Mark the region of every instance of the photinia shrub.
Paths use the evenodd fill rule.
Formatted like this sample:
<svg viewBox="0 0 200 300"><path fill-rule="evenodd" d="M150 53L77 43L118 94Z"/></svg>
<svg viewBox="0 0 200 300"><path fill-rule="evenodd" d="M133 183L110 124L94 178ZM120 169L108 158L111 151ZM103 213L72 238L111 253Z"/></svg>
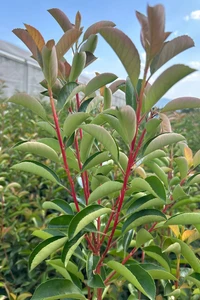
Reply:
<svg viewBox="0 0 200 300"><path fill-rule="evenodd" d="M123 287L127 287L126 299L198 299L200 292L200 262L198 258L200 232L200 214L198 208L200 175L195 171L200 162L200 150L193 155L183 135L172 132L168 112L190 108L200 108L200 99L192 97L185 97L172 100L160 111L155 105L170 88L196 70L182 64L172 65L160 73L159 69L178 54L194 46L193 40L185 35L169 40L170 32L165 32L165 13L162 4L147 8L147 16L136 11L136 16L141 26L141 43L147 55L144 70L142 71L139 53L132 41L110 21L103 21L95 23L84 32L81 26L81 16L78 11L74 26L60 9L49 9L50 13L62 27L64 34L56 44L54 40L45 41L39 31L30 25L25 24L26 29L15 29L14 33L26 44L41 67L44 74L44 80L41 84L46 88L43 94L49 97L53 116L47 114L41 102L23 92L12 96L8 101L27 107L41 118L39 125L52 136L39 139L20 142L14 147L17 150L43 157L51 162L49 166L36 160L25 160L13 165L12 170L32 173L47 179L55 187L64 190L68 197L67 201L60 199L48 199L43 204L43 210L57 211L56 217L50 219L46 228L33 233L43 239L29 256L29 270L34 270L44 260L56 270L57 277L43 282L33 294L32 300L47 299L119 299ZM98 74L84 86L78 79L84 69L96 60L94 53L98 40L98 33L102 36L118 56L128 75L127 80L119 80L115 74L109 73ZM119 89L124 92L126 103L123 107L112 107L112 96ZM73 56L71 65L63 56L71 49ZM154 83L150 84L151 76L158 73Z"/></svg>

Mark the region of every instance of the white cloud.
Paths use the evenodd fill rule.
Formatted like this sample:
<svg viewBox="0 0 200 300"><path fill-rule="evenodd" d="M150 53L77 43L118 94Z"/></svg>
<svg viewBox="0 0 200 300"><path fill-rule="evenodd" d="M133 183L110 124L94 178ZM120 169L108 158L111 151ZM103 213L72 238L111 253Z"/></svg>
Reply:
<svg viewBox="0 0 200 300"><path fill-rule="evenodd" d="M190 14L185 16L184 19L185 21L189 21L191 19L196 20L200 20L200 10L195 10L197 11L192 11Z"/></svg>
<svg viewBox="0 0 200 300"><path fill-rule="evenodd" d="M178 34L178 30L177 30L173 32L173 35L176 37Z"/></svg>
<svg viewBox="0 0 200 300"><path fill-rule="evenodd" d="M190 63L189 61L189 65L193 68L198 69L200 68L200 61L192 61Z"/></svg>

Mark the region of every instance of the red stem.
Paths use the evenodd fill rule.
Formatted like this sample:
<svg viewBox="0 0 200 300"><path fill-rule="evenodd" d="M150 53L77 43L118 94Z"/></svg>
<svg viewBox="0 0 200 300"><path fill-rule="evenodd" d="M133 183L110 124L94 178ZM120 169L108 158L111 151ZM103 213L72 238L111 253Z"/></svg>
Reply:
<svg viewBox="0 0 200 300"><path fill-rule="evenodd" d="M60 130L59 121L58 123L58 118L55 107L54 102L52 91L49 87L49 92L50 102L52 110L57 135L61 151L65 170L69 181L72 193L72 195L76 208L76 209L78 212L80 211L76 195L74 184L74 182L71 176L71 174L68 165L67 160L64 143L63 142Z"/></svg>

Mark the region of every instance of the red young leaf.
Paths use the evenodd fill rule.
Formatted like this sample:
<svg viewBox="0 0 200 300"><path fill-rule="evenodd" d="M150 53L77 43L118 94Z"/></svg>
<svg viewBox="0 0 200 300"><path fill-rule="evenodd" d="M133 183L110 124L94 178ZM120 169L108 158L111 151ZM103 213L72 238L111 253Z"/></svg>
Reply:
<svg viewBox="0 0 200 300"><path fill-rule="evenodd" d="M39 31L35 28L31 26L30 25L24 24L30 36L31 36L39 50L41 51L42 49L45 44L44 38L43 37Z"/></svg>
<svg viewBox="0 0 200 300"><path fill-rule="evenodd" d="M68 30L73 28L73 26L66 15L60 10L56 8L52 8L54 9L49 9L48 11L54 18L58 23L63 30L64 32L68 31Z"/></svg>
<svg viewBox="0 0 200 300"><path fill-rule="evenodd" d="M89 36L93 34L97 34L101 28L108 27L115 27L116 25L116 24L110 21L100 21L92 25L86 30L84 34L83 41L84 41L89 38Z"/></svg>
<svg viewBox="0 0 200 300"><path fill-rule="evenodd" d="M70 49L77 40L81 34L81 31L78 30L74 28L72 29L70 29L64 33L65 34L61 37L56 46L56 48L58 60L64 56L66 52Z"/></svg>

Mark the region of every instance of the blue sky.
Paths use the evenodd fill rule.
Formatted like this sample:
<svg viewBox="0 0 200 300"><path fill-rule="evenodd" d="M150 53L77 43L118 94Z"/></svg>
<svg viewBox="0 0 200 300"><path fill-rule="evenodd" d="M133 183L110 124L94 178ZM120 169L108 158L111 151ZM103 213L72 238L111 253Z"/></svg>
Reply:
<svg viewBox="0 0 200 300"><path fill-rule="evenodd" d="M86 28L95 22L102 20L110 20L116 23L117 27L122 30L133 40L141 55L142 63L144 63L144 51L140 44L139 34L140 32L140 27L135 15L136 10L146 14L147 0L92 0L42 0L29 1L21 0L0 0L1 5L0 16L0 39L10 42L24 48L22 42L12 33L12 29L20 27L23 28L23 23L29 24L37 28L43 35L46 40L54 38L57 42L63 33L60 27L47 11L48 9L57 7L64 11L72 22L74 22L75 15L78 10L82 13L82 25ZM174 63L183 63L200 70L200 0L164 0L160 1L148 0L149 5L161 3L165 6L166 12L166 30L173 32L171 38L181 35L187 34L193 38L195 42L195 47L188 50L174 59L167 65L163 69ZM92 65L85 70L85 74L91 78L95 71L102 72L112 72L121 78L126 78L126 73L114 52L109 47L102 38L99 38L99 44L95 54L99 59ZM179 83L166 94L166 97L171 99L176 97L185 96L191 96L200 97L200 72L196 72ZM68 55L69 59L72 56Z"/></svg>

